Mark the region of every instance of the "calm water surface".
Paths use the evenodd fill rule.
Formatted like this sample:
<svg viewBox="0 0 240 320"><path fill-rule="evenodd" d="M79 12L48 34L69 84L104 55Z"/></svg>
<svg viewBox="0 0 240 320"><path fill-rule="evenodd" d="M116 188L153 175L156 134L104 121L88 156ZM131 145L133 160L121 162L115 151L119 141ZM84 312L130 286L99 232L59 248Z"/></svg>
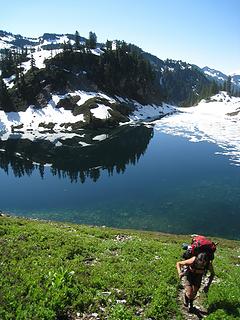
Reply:
<svg viewBox="0 0 240 320"><path fill-rule="evenodd" d="M0 210L23 216L87 224L160 231L174 233L201 233L229 238L240 239L240 167L231 165L228 157L214 153L219 151L217 146L206 142L192 143L184 138L165 134L159 131L155 131L153 127L139 126L134 127L126 126L107 132L86 132L79 138L60 140L60 146L41 140L34 142L18 139L17 135L6 141L0 141ZM82 147L80 139L90 146ZM107 138L99 142L96 137ZM53 166L43 166L47 163Z"/></svg>

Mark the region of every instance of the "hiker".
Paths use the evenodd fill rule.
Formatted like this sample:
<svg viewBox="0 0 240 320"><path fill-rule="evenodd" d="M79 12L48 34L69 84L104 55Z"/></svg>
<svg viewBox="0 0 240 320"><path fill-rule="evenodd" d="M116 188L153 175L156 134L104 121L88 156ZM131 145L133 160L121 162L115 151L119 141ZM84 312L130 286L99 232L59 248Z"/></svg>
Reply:
<svg viewBox="0 0 240 320"><path fill-rule="evenodd" d="M214 271L212 263L213 262L209 260L209 256L204 252L197 254L189 259L177 262L176 266L178 273L180 279L184 278L185 293L184 298L184 306L188 307L189 312L192 312L194 310L193 306L193 302L200 287L203 275L210 271L210 274L207 285L203 289L206 294L209 288L214 277Z"/></svg>

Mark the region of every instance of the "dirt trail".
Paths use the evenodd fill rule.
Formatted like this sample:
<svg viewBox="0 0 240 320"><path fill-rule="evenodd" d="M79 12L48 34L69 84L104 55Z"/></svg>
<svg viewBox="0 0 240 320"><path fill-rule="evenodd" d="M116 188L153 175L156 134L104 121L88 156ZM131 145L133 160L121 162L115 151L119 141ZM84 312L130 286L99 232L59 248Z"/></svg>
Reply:
<svg viewBox="0 0 240 320"><path fill-rule="evenodd" d="M202 305L201 296L202 291L207 279L208 278L204 278L202 281L202 285L193 303L194 309L192 313L189 313L188 309L184 305L183 303L184 299L184 293L185 295L184 288L184 280L182 280L182 285L180 291L179 289L178 301L180 308L182 314L184 319L189 320L196 320L205 318L208 314L208 312L206 308Z"/></svg>

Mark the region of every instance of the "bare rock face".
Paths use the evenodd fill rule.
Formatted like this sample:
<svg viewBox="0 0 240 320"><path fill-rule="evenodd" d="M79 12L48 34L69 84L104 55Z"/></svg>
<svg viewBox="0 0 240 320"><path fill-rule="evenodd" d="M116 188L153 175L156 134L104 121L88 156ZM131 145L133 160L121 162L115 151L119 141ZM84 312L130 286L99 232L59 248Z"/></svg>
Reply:
<svg viewBox="0 0 240 320"><path fill-rule="evenodd" d="M58 102L56 106L57 108L61 108L61 107L65 109L66 110L74 110L77 106L77 102L81 99L80 96L70 96L69 94L69 96L63 99L62 99Z"/></svg>
<svg viewBox="0 0 240 320"><path fill-rule="evenodd" d="M36 96L36 100L37 104L36 102L37 107L43 108L46 107L49 101L50 99L51 101L51 86L47 86Z"/></svg>

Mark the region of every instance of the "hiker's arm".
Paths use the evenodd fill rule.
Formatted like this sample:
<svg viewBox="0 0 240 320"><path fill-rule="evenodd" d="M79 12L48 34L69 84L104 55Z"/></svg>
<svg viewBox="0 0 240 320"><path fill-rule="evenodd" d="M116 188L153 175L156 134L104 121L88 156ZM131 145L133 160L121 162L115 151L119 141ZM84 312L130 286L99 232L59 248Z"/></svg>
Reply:
<svg viewBox="0 0 240 320"><path fill-rule="evenodd" d="M212 264L210 261L209 269L208 269L210 272L210 276L209 276L207 285L204 287L204 292L207 293L212 282L215 275L214 269Z"/></svg>
<svg viewBox="0 0 240 320"><path fill-rule="evenodd" d="M185 265L187 266L192 265L196 258L195 256L191 258L186 260L180 261L179 260L176 264L176 266L178 273L180 279L181 277L185 274L181 272L181 267Z"/></svg>

